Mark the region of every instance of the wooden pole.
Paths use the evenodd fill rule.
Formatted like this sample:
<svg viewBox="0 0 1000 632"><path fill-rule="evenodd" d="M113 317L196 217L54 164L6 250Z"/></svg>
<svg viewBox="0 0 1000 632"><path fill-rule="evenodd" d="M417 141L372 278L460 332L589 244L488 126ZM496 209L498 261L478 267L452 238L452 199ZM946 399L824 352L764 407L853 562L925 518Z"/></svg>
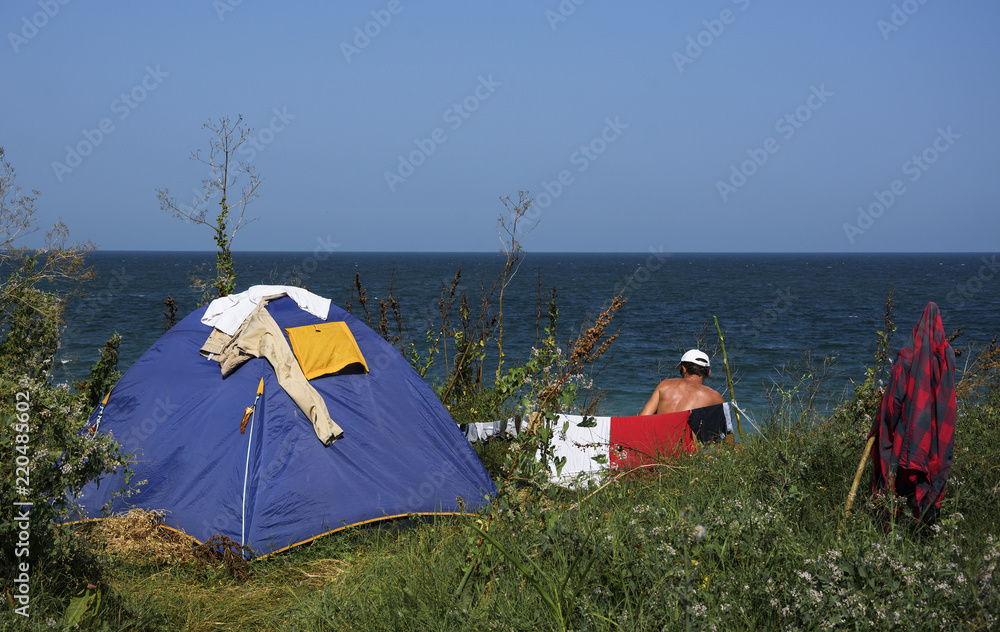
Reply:
<svg viewBox="0 0 1000 632"><path fill-rule="evenodd" d="M853 481L847 500L845 508L845 519L849 512L856 494L857 488L867 460L875 440L874 434L868 439Z"/></svg>

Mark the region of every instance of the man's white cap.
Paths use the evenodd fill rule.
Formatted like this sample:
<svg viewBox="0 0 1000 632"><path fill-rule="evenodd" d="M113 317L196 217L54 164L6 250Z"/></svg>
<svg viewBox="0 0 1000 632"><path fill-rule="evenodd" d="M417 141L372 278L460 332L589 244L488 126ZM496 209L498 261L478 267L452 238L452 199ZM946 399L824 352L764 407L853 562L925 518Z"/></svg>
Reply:
<svg viewBox="0 0 1000 632"><path fill-rule="evenodd" d="M681 363L687 362L708 368L710 367L710 361L708 355L701 351L696 349L692 349L683 354L681 359Z"/></svg>

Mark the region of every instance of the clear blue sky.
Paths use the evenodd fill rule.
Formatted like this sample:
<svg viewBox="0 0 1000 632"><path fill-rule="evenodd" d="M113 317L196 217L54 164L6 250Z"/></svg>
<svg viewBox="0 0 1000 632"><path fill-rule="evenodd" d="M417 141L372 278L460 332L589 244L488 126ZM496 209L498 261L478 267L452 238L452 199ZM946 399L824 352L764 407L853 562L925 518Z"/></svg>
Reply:
<svg viewBox="0 0 1000 632"><path fill-rule="evenodd" d="M73 236L112 250L210 250L215 247L207 230L172 218L160 210L155 189L167 187L183 202L208 174L189 154L208 145L207 119L242 114L258 146L243 153L264 177L250 214L261 217L237 237L236 250L313 250L319 237L345 251L496 251L499 196L527 189L535 196L540 224L522 245L529 251L997 251L1000 234L1000 40L997 2L928 0L768 3L752 0L694 2L531 0L508 2L397 0L280 3L245 0L150 2L59 0L7 0L1 4L3 89L0 140L24 190L39 189L39 216L45 224L64 219Z"/></svg>

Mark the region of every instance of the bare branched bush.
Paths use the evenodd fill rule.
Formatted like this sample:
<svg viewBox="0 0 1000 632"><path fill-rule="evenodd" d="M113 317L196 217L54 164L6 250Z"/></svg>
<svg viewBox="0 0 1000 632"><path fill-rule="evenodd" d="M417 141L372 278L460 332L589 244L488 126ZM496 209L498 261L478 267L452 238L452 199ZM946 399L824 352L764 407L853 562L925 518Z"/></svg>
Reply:
<svg viewBox="0 0 1000 632"><path fill-rule="evenodd" d="M246 218L247 206L257 198L261 178L253 166L237 160L237 151L251 137L253 129L242 125L243 117L239 116L235 122L225 116L217 120L210 119L203 127L211 132L207 157L199 150L192 153L190 158L209 167L212 176L202 181L202 193L195 197L190 205L179 203L166 188L157 191L161 209L179 219L207 227L213 232L217 249L216 274L194 277L193 282L196 291L203 292L205 300L232 294L236 287L236 272L231 246L239 230L259 218ZM214 219L208 217L208 201L220 196L220 211ZM231 195L241 177L245 181L236 196Z"/></svg>

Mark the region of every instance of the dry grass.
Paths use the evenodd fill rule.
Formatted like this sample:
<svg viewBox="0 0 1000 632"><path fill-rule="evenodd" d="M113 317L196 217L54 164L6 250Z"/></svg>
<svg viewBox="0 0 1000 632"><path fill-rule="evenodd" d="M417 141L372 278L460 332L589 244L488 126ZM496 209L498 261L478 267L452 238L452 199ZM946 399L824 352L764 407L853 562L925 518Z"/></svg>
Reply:
<svg viewBox="0 0 1000 632"><path fill-rule="evenodd" d="M194 561L196 542L186 534L163 527L162 522L165 512L161 510L133 509L126 513L120 514L101 520L89 535L90 539L101 546L105 552L116 557L154 566Z"/></svg>
<svg viewBox="0 0 1000 632"><path fill-rule="evenodd" d="M1000 382L1000 347L997 343L996 335L988 344L973 345L964 353L960 350L956 350L956 363L961 371L962 377L956 386L956 396L958 400L974 399L981 395Z"/></svg>
<svg viewBox="0 0 1000 632"><path fill-rule="evenodd" d="M579 337L573 342L570 362L574 369L581 363L593 363L605 353L619 336L618 331L605 339L598 349L594 351L595 345L605 334L617 311L625 305L626 299L622 294L618 294L612 300L610 305L602 310L592 326L583 331Z"/></svg>
<svg viewBox="0 0 1000 632"><path fill-rule="evenodd" d="M335 585L349 567L349 562L336 559L301 559L294 551L263 561L233 563L233 548L226 542L211 541L200 546L187 535L162 526L164 511L134 510L102 520L89 530L88 538L97 545L109 559L111 587L133 611L149 610L169 614L176 629L196 631L228 629L266 630L278 629L288 620L280 613L293 611L298 602L317 591Z"/></svg>
<svg viewBox="0 0 1000 632"><path fill-rule="evenodd" d="M253 630L285 629L292 614L304 600L313 598L316 593L336 585L350 565L343 560L323 558L291 564L268 562L255 562L250 565L249 578L246 582L231 581L224 570L214 574L197 571L185 573L163 572L137 580L123 576L118 583L117 590L133 592L137 602L147 604L160 612L171 612L179 629L195 631L226 629Z"/></svg>

